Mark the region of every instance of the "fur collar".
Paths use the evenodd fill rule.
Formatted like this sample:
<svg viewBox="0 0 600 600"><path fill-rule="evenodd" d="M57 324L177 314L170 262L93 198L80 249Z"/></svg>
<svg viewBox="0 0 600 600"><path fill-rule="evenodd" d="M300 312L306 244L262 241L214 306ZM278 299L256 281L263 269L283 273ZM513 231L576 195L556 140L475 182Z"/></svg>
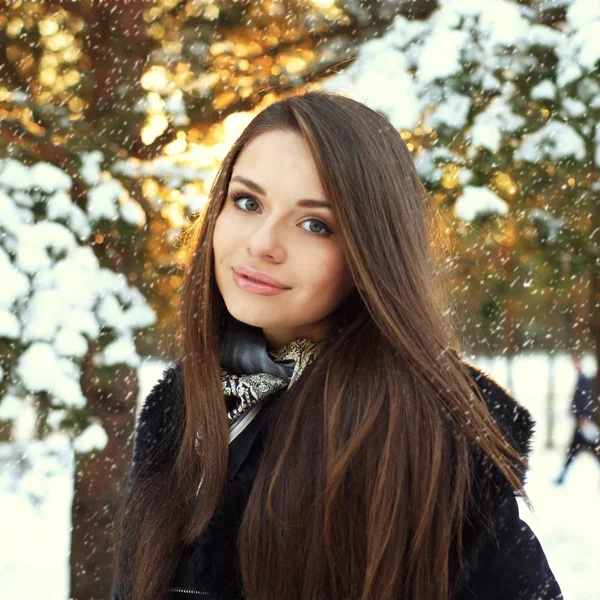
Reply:
<svg viewBox="0 0 600 600"><path fill-rule="evenodd" d="M149 454L153 454L153 460L159 457L152 451L160 449L174 452L179 426L183 414L184 398L181 361L180 358L164 372L160 380L150 392L138 417L133 465L144 465ZM535 424L528 410L514 399L509 391L488 374L465 360L471 375L484 396L489 411L509 443L523 456L528 459L530 455ZM521 479L525 483L526 469L520 469Z"/></svg>
<svg viewBox="0 0 600 600"><path fill-rule="evenodd" d="M169 460L169 452L175 452L179 427L183 414L183 384L181 358L166 369L161 378L148 395L137 420L136 437L133 461L134 467L145 465L147 457L151 454L154 462L161 465ZM465 360L471 375L485 398L489 412L507 440L521 455L528 459L530 455L535 424L528 410L514 399L510 392L490 375ZM521 480L525 483L526 468L520 469ZM163 450L157 454L153 451L158 450Z"/></svg>
<svg viewBox="0 0 600 600"><path fill-rule="evenodd" d="M510 392L490 375L474 365L463 359L463 361L468 367L470 373L483 395L489 412L506 439L516 451L528 461L531 453L535 427L535 423L529 411L514 398ZM521 481L525 485L528 468L520 465L516 465Z"/></svg>

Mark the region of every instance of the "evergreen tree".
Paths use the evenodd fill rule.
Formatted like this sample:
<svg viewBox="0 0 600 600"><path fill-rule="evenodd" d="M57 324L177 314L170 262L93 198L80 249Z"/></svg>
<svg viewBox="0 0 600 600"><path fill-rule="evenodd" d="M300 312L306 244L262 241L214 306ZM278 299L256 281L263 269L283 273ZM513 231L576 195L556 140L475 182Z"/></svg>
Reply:
<svg viewBox="0 0 600 600"><path fill-rule="evenodd" d="M414 152L420 170L447 223L455 258L451 283L458 303L471 319L469 341L476 338L474 327L482 330L486 343L499 341L490 349L511 354L522 348L564 349L575 351L600 347L598 332L598 167L600 160L598 127L600 102L599 61L600 5L590 0L577 0L524 6L504 0L481 3L460 0L444 3L426 20L415 22L399 16L384 37L364 43L353 66L327 82L328 89L347 89L390 118ZM457 316L457 324L464 323L464 313Z"/></svg>

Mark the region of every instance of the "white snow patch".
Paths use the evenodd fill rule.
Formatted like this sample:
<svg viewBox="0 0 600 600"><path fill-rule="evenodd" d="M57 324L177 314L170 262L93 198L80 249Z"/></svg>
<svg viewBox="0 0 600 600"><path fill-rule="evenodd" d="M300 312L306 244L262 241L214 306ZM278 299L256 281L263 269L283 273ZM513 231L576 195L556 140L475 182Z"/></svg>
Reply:
<svg viewBox="0 0 600 600"><path fill-rule="evenodd" d="M362 45L357 59L348 69L325 82L322 86L324 90L344 93L384 114L397 129L411 129L417 124L421 111L421 106L418 100L414 81L408 73L406 58L402 52L394 47L393 40L380 38L371 40ZM385 55L385 61L380 59Z"/></svg>
<svg viewBox="0 0 600 600"><path fill-rule="evenodd" d="M25 297L29 292L30 287L29 278L14 267L8 255L0 245L0 273L2 273L2 284L0 287L0 307L10 308L15 301Z"/></svg>
<svg viewBox="0 0 600 600"><path fill-rule="evenodd" d="M18 240L16 264L22 270L27 273L32 274L52 266L56 259L74 250L78 246L73 233L61 224L49 221L41 221L31 225L23 226L18 233Z"/></svg>
<svg viewBox="0 0 600 600"><path fill-rule="evenodd" d="M0 162L0 185L13 189L25 190L31 188L31 182L29 176L28 168L20 162L13 159L8 159Z"/></svg>
<svg viewBox="0 0 600 600"><path fill-rule="evenodd" d="M438 79L442 79L450 76L458 72L461 67L461 51L464 45L468 43L469 37L466 32L455 30L445 30L441 29L435 32L432 36L427 38L424 44L419 63L417 77L421 83L428 83ZM440 51L441 47L445 50Z"/></svg>
<svg viewBox="0 0 600 600"><path fill-rule="evenodd" d="M554 120L550 120L539 130L523 137L521 146L515 153L515 159L534 163L541 162L545 157L555 161L572 156L578 160L585 160L586 154L585 141L572 127L565 123Z"/></svg>
<svg viewBox="0 0 600 600"><path fill-rule="evenodd" d="M549 80L544 80L535 86L531 91L531 97L538 100L544 99L548 99L552 100L556 98L556 88L553 82Z"/></svg>
<svg viewBox="0 0 600 600"><path fill-rule="evenodd" d="M21 336L21 325L19 319L10 311L4 308L0 308L0 338L17 339Z"/></svg>
<svg viewBox="0 0 600 600"><path fill-rule="evenodd" d="M79 453L87 453L93 451L102 451L106 446L108 442L108 436L102 426L97 423L91 423L73 442L73 449Z"/></svg>
<svg viewBox="0 0 600 600"><path fill-rule="evenodd" d="M33 392L49 392L52 403L61 403L68 407L81 408L85 406L86 400L81 391L78 379L72 376L78 372L78 367L67 359L60 358L53 346L43 342L34 342L19 357L16 369L17 374L27 389Z"/></svg>
<svg viewBox="0 0 600 600"><path fill-rule="evenodd" d="M424 122L433 129L437 129L443 126L457 130L461 129L466 125L471 105L471 99L466 96L458 94L452 94L446 101L438 105L436 109L428 117Z"/></svg>
<svg viewBox="0 0 600 600"><path fill-rule="evenodd" d="M100 166L103 159L103 154L99 151L94 151L82 154L81 161L82 159L82 165L80 169L80 172L83 178L88 184L93 185L97 184L100 180L101 176L101 170Z"/></svg>
<svg viewBox="0 0 600 600"><path fill-rule="evenodd" d="M93 221L106 220L113 221L117 220L119 216L117 208L119 199L123 197L127 197L127 192L120 182L114 179L109 179L101 182L91 189L88 194L87 211L89 218Z"/></svg>
<svg viewBox="0 0 600 600"><path fill-rule="evenodd" d="M23 406L23 400L12 394L6 393L0 400L0 420L14 421L20 416Z"/></svg>
<svg viewBox="0 0 600 600"><path fill-rule="evenodd" d="M120 364L125 364L135 368L140 365L140 357L136 350L133 337L127 333L123 333L118 339L106 346L102 354L103 364L109 366Z"/></svg>
<svg viewBox="0 0 600 600"><path fill-rule="evenodd" d="M474 220L479 216L485 214L491 214L505 216L508 212L508 207L506 202L486 187L466 186L462 194L457 200L454 206L455 215L462 220L470 222Z"/></svg>
<svg viewBox="0 0 600 600"><path fill-rule="evenodd" d="M133 225L140 227L144 225L146 221L146 214L140 203L130 198L120 205L120 209L121 215L124 221Z"/></svg>
<svg viewBox="0 0 600 600"><path fill-rule="evenodd" d="M55 191L67 190L71 188L72 184L71 177L62 170L52 164L44 162L39 162L29 168L29 174L31 187L36 187L47 193L51 193Z"/></svg>
<svg viewBox="0 0 600 600"><path fill-rule="evenodd" d="M69 226L69 228L77 234L80 240L85 240L90 236L91 232L87 217L82 209L73 203L69 195L63 191L58 191L48 198L47 203L47 217L51 220L64 220Z"/></svg>

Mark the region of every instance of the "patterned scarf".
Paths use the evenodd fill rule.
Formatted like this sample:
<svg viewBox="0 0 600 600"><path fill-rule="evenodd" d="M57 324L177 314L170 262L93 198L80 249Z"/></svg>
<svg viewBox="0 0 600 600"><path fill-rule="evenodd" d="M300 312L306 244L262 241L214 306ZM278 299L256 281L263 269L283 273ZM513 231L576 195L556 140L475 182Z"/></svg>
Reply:
<svg viewBox="0 0 600 600"><path fill-rule="evenodd" d="M220 358L221 364L222 389L228 404L228 422L230 427L248 411L266 397L280 389L288 389L295 383L306 368L318 355L322 347L322 342L313 342L306 339L293 340L277 351L267 351L267 342L261 330L230 317L222 339Z"/></svg>

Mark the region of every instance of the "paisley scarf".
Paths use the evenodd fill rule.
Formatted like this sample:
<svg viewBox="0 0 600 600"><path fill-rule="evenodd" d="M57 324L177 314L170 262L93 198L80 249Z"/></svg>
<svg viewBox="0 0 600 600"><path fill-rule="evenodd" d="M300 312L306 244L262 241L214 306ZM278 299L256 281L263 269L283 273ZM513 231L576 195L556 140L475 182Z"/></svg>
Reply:
<svg viewBox="0 0 600 600"><path fill-rule="evenodd" d="M220 353L222 386L228 409L228 421L230 428L251 409L269 395L281 389L288 389L295 383L306 368L318 355L322 347L322 342L314 342L302 338L293 340L277 351L267 351L267 342L260 328L252 327L229 316L222 340Z"/></svg>
<svg viewBox="0 0 600 600"><path fill-rule="evenodd" d="M314 342L301 338L293 340L277 351L268 351L266 339L260 329L243 323L229 316L226 324L221 343L220 354L222 389L227 404L230 442L246 427L260 409L262 401L268 396L280 390L288 389L296 382L308 365L314 361L322 347L322 342ZM200 454L200 427L195 442L196 451ZM203 475L198 486L197 495L204 479Z"/></svg>

